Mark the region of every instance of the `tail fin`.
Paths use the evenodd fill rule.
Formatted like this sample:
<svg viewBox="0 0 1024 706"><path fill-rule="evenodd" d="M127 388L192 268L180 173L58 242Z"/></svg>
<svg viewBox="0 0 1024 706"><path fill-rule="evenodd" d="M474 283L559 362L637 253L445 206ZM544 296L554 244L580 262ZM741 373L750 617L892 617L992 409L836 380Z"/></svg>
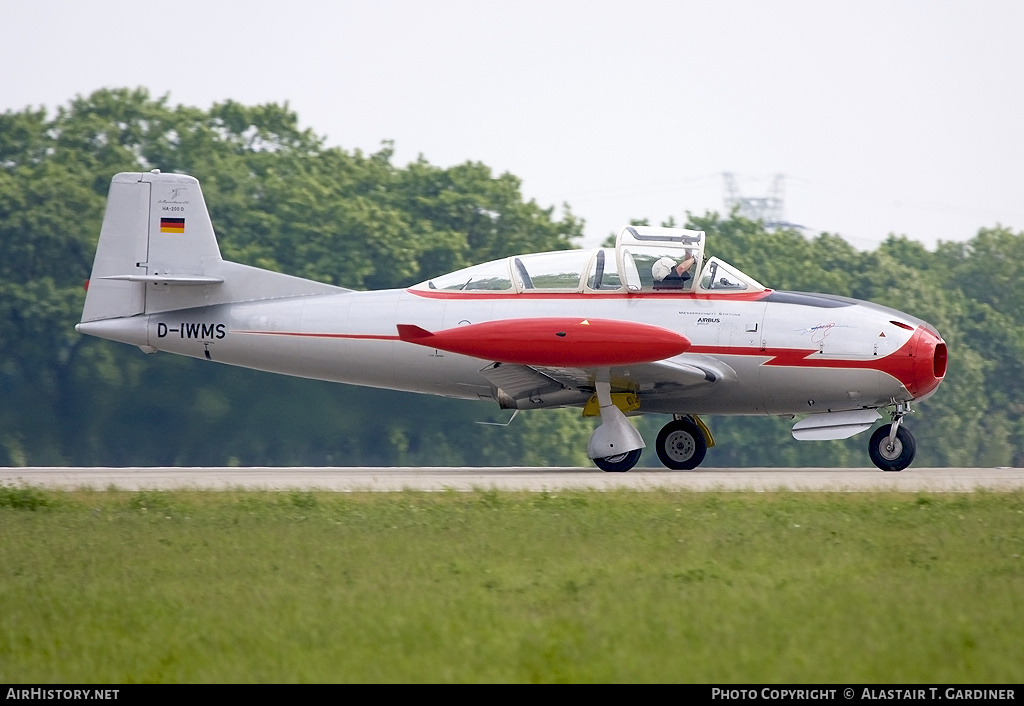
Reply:
<svg viewBox="0 0 1024 706"><path fill-rule="evenodd" d="M223 260L198 180L189 175L152 173L119 173L113 177L81 321L86 322L240 301L348 291L337 287L234 263Z"/></svg>

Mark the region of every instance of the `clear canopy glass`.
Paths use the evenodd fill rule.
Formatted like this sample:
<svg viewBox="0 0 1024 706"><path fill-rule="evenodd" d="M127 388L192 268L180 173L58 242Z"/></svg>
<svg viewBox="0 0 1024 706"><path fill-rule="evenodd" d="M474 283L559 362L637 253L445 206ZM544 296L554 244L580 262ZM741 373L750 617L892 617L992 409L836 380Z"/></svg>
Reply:
<svg viewBox="0 0 1024 706"><path fill-rule="evenodd" d="M765 291L765 286L714 256L705 262L705 232L685 229L644 226L626 226L618 235L615 248L600 248L588 250L565 250L514 256L469 267L421 283L413 288L449 292L491 292L524 295L547 293L588 293L598 295L614 293L725 294Z"/></svg>

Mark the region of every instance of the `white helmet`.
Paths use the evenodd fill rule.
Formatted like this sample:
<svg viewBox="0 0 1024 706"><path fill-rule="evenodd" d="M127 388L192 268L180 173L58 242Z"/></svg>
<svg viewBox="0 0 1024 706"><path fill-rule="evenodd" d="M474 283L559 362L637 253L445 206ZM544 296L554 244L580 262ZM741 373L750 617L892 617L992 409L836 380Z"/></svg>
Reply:
<svg viewBox="0 0 1024 706"><path fill-rule="evenodd" d="M652 267L652 275L655 281L661 281L665 279L676 265L675 261L671 257L665 256L655 262Z"/></svg>

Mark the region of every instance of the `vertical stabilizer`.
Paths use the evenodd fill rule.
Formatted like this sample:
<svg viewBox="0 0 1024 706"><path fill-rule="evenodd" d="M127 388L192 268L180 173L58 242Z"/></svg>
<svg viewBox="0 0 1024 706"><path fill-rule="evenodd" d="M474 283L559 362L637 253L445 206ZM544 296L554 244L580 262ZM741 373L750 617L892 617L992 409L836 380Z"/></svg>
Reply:
<svg viewBox="0 0 1024 706"><path fill-rule="evenodd" d="M216 285L223 280L206 273L217 270L222 260L208 211L197 180L189 175L152 173L118 173L112 180L82 318L83 322L128 317L148 312L168 298L177 299L180 306L197 305L202 301L188 295L172 297L168 285Z"/></svg>

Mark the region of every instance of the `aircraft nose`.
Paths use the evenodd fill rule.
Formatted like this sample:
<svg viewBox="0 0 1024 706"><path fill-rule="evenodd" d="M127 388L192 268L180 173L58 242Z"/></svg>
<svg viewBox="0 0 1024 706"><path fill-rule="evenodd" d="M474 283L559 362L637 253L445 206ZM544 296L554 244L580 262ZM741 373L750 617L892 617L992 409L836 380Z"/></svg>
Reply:
<svg viewBox="0 0 1024 706"><path fill-rule="evenodd" d="M938 386L945 376L947 365L947 347L945 343L935 330L930 327L919 326L912 338L912 355L914 356L913 377L909 391L918 400L931 394Z"/></svg>

